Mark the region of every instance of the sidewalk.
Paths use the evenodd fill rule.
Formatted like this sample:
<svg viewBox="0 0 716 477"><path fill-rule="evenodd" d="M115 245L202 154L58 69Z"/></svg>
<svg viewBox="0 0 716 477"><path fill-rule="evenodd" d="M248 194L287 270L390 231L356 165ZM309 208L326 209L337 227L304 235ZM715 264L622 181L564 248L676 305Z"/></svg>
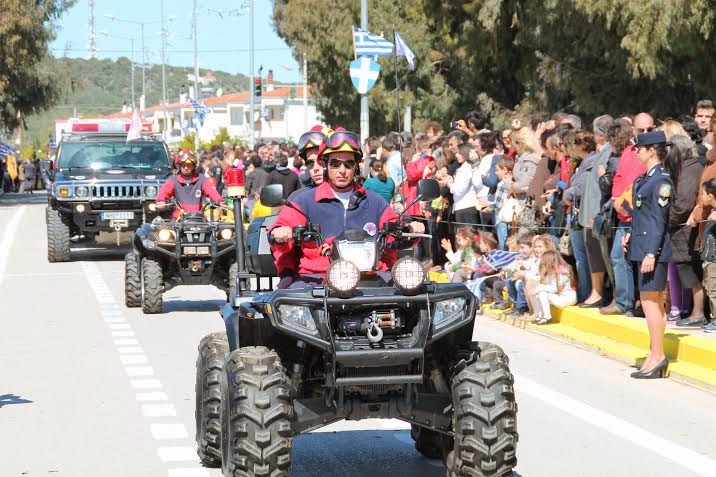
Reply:
<svg viewBox="0 0 716 477"><path fill-rule="evenodd" d="M38 190L34 190L32 194L26 193L9 192L5 193L0 193L0 207L7 207L22 204L47 203L48 197L47 190L43 189Z"/></svg>
<svg viewBox="0 0 716 477"><path fill-rule="evenodd" d="M646 357L649 347L649 337L645 319L616 315L602 315L595 309L585 309L573 306L561 310L553 308L553 321L545 325L539 325L523 320L506 317L497 311L486 310L485 316L516 326L567 340L586 347L597 350L610 357L631 365L640 364ZM716 333L708 333L699 328L683 329L667 323L664 342L666 354L670 361L669 370L672 378L716 391Z"/></svg>

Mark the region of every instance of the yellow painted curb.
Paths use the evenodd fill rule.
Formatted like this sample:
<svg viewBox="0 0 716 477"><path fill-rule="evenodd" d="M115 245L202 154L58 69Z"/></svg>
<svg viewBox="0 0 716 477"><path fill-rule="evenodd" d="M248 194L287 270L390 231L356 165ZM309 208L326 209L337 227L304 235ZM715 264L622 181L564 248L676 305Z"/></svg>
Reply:
<svg viewBox="0 0 716 477"><path fill-rule="evenodd" d="M561 338L586 347L597 350L612 358L633 366L645 359L649 348L648 330L644 321L617 315L600 315L597 310L569 307L563 310L553 309L553 322L541 326L524 320L506 317L500 313L490 310L484 315L521 328L525 328ZM664 341L666 354L670 361L669 372L675 378L712 389L716 389L716 341L703 338L667 328Z"/></svg>

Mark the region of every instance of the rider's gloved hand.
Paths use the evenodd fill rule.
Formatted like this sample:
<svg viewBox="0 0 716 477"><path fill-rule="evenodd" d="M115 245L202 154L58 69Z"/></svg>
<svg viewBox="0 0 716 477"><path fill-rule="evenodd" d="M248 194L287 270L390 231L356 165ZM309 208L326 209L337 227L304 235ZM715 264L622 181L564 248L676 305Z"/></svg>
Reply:
<svg viewBox="0 0 716 477"><path fill-rule="evenodd" d="M163 209L167 208L167 203L163 201L159 201L155 202L155 207L158 209Z"/></svg>
<svg viewBox="0 0 716 477"><path fill-rule="evenodd" d="M292 228L287 226L282 226L276 228L272 230L271 234L273 238L276 243L286 243L292 239L293 233Z"/></svg>

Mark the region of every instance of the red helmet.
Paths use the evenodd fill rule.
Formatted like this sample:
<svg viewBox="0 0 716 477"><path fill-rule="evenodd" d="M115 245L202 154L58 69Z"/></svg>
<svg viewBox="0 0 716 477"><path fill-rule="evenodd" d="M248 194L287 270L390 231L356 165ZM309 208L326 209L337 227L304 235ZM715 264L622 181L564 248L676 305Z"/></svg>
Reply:
<svg viewBox="0 0 716 477"><path fill-rule="evenodd" d="M337 128L337 129L328 133L320 146L318 154L318 160L323 160L323 156L336 152L343 152L341 151L352 152L359 161L363 156L363 152L360 145L360 137L355 133L348 131L343 128Z"/></svg>

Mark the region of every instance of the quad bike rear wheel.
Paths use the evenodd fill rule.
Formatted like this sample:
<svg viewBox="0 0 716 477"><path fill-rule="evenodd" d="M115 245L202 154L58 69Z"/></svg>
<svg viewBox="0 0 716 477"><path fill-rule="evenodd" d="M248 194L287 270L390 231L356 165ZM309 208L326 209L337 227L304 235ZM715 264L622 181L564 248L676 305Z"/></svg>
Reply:
<svg viewBox="0 0 716 477"><path fill-rule="evenodd" d="M147 314L157 314L162 312L162 295L164 291L164 284L162 268L159 262L151 258L145 257L141 261L142 271L142 286L141 303L143 312Z"/></svg>
<svg viewBox="0 0 716 477"><path fill-rule="evenodd" d="M480 343L479 351L473 352L459 361L454 367L451 382L454 414L453 419L455 436L453 449L449 454L446 463L449 477L503 477L510 476L517 462L516 449L518 438L516 427L517 406L513 387L514 381L509 369L509 360L501 348L489 343Z"/></svg>
<svg viewBox="0 0 716 477"><path fill-rule="evenodd" d="M140 263L138 258L134 253L130 252L125 255L125 303L128 308L135 308L141 306L142 298L142 289Z"/></svg>
<svg viewBox="0 0 716 477"><path fill-rule="evenodd" d="M221 417L222 403L221 382L224 362L229 353L229 343L225 332L217 332L205 336L200 343L198 349L199 353L196 365L196 407L195 411L196 425L196 438L199 456L202 463L208 467L221 467Z"/></svg>
<svg viewBox="0 0 716 477"><path fill-rule="evenodd" d="M223 408L222 415L222 463L224 476L243 477L269 476L274 477L287 477L291 467L291 455L293 432L291 424L293 410L288 377L276 352L265 347L243 347L232 352L225 365L225 377L222 381Z"/></svg>

